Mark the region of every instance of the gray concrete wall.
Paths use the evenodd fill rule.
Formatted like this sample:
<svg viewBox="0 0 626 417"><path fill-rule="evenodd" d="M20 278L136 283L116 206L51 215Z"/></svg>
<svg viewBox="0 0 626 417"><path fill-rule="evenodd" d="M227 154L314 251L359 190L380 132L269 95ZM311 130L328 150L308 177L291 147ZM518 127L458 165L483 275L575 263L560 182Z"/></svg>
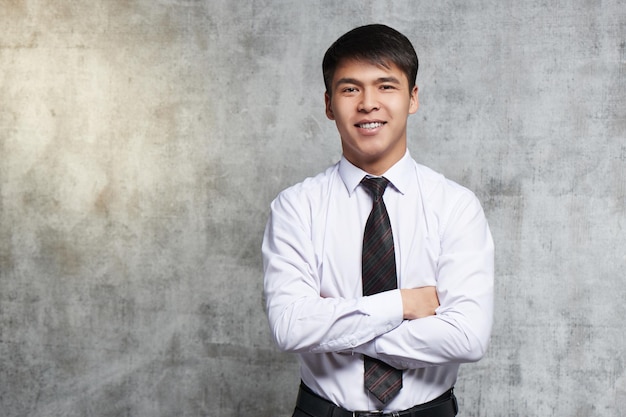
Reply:
<svg viewBox="0 0 626 417"><path fill-rule="evenodd" d="M190 0L0 0L0 393L0 413L4 416L288 416L293 406L298 379L294 357L278 352L270 339L263 310L260 243L270 201L282 189L338 160L341 148L333 124L324 117L320 65L323 52L335 38L356 25L380 21L396 27L413 39L420 58L420 111L410 119L410 148L415 158L474 190L484 203L497 247L497 315L491 347L484 361L463 367L457 389L464 416L621 416L626 405L625 242L626 208L626 7L622 1L391 1L348 0L341 2Z"/></svg>

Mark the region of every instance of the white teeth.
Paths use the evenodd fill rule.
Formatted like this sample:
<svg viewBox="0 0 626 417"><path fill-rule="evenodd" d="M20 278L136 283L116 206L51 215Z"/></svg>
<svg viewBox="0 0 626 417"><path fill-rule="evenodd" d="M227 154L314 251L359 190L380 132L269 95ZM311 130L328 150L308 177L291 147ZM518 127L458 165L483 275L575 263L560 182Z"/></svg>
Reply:
<svg viewBox="0 0 626 417"><path fill-rule="evenodd" d="M368 123L360 124L359 127L366 129L374 129L383 125L383 123L378 122L374 122L372 123Z"/></svg>

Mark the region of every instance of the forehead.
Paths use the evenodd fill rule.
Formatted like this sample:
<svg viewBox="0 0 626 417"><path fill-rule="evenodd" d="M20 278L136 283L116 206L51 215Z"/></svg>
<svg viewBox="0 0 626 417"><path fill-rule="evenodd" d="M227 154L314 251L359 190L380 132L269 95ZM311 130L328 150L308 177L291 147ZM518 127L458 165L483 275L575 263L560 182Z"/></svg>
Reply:
<svg viewBox="0 0 626 417"><path fill-rule="evenodd" d="M408 81L406 76L400 68L392 62L387 61L383 64L364 60L354 59L343 59L337 66L333 75L332 85L335 86L339 82L347 79L365 83L375 82L381 79L395 78L399 83L408 85Z"/></svg>

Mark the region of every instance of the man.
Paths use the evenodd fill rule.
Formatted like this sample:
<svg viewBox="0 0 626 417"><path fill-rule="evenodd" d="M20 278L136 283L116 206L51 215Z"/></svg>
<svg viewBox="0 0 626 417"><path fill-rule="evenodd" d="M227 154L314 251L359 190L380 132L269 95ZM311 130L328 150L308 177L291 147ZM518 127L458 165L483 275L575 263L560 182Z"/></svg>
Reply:
<svg viewBox="0 0 626 417"><path fill-rule="evenodd" d="M414 161L407 149L407 118L418 110L417 55L408 38L385 25L370 25L356 28L342 36L327 50L323 63L326 115L336 123L344 154L339 162L320 174L285 190L273 201L262 247L265 273L265 292L270 329L280 349L298 355L302 380L294 416L381 416L455 416L457 408L453 390L460 363L477 361L484 355L491 332L493 307L493 242L482 208L473 193Z"/></svg>

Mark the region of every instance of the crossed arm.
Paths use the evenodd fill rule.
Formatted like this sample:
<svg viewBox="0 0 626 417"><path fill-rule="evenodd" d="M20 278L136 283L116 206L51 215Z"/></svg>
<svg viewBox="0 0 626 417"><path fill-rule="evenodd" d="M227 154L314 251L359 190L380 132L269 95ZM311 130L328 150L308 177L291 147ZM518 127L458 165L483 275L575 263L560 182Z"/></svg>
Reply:
<svg viewBox="0 0 626 417"><path fill-rule="evenodd" d="M316 263L316 254L305 229L297 229L298 219L278 215L270 217L263 246L265 269L265 291L270 328L279 348L285 351L314 353L335 352L355 352L378 358L398 368L416 368L453 363L471 362L480 359L485 353L491 329L493 304L493 242L480 207L469 203L469 208L465 208L462 227L457 227L454 236L445 236L437 262L437 286L393 290L373 295L348 298L322 296Z"/></svg>

